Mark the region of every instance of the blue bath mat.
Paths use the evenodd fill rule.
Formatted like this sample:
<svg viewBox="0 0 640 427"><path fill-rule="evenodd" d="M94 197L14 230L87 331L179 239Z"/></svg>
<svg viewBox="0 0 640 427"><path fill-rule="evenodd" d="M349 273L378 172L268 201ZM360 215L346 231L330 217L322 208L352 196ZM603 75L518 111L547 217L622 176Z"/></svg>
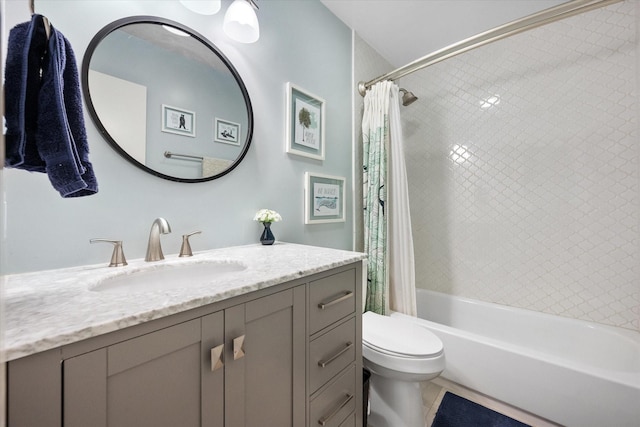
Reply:
<svg viewBox="0 0 640 427"><path fill-rule="evenodd" d="M525 424L473 402L446 391L431 427L531 427Z"/></svg>

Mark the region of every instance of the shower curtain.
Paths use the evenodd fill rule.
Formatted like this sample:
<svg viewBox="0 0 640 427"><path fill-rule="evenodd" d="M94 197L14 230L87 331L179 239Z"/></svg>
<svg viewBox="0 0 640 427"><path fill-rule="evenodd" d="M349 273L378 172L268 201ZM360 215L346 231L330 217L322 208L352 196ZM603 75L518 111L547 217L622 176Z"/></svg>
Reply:
<svg viewBox="0 0 640 427"><path fill-rule="evenodd" d="M364 243L365 251L368 255L367 274L367 288L365 310L386 314L389 309L416 316L414 257L407 183L400 118L398 86L389 81L376 83L367 93L364 100L364 112L362 124L363 142L363 175Z"/></svg>

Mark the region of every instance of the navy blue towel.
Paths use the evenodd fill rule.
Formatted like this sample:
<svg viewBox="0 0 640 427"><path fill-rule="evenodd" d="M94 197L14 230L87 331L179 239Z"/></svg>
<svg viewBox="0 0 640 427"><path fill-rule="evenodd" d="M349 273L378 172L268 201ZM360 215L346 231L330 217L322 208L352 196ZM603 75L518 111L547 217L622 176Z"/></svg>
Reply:
<svg viewBox="0 0 640 427"><path fill-rule="evenodd" d="M37 172L46 172L53 187L64 197L78 197L94 194L99 190L89 157L89 150L83 114L79 78L74 53L67 39L51 25L48 41L42 15L33 15L31 22L19 24L10 31L5 75L6 119L6 166Z"/></svg>
<svg viewBox="0 0 640 427"><path fill-rule="evenodd" d="M5 141L6 147L5 166L40 172L45 172L45 164L38 152L35 139L37 122L38 104L38 96L40 85L40 71L43 54L46 50L47 41L41 16L35 15L30 22L19 24L10 31L8 41L9 48L7 54L5 73L5 114L6 126Z"/></svg>

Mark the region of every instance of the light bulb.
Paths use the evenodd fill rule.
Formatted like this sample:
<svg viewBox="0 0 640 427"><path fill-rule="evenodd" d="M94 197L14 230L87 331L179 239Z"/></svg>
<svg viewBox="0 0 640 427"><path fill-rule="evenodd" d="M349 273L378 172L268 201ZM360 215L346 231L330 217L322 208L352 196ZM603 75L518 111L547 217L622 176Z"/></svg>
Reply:
<svg viewBox="0 0 640 427"><path fill-rule="evenodd" d="M229 7L224 17L223 30L232 39L242 43L253 43L259 39L259 23L255 12L251 4L245 0L235 0Z"/></svg>
<svg viewBox="0 0 640 427"><path fill-rule="evenodd" d="M214 15L220 10L221 6L221 0L180 0L181 4L193 12L204 15Z"/></svg>

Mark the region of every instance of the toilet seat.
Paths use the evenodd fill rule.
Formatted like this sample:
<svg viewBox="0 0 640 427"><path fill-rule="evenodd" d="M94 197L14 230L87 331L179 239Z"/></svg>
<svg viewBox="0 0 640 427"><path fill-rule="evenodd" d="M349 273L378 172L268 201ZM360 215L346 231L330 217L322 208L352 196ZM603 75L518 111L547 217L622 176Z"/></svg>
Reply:
<svg viewBox="0 0 640 427"><path fill-rule="evenodd" d="M381 315L371 312L364 312L363 317L363 345L380 353L401 358L420 359L436 357L443 353L443 343L434 333L412 322Z"/></svg>

